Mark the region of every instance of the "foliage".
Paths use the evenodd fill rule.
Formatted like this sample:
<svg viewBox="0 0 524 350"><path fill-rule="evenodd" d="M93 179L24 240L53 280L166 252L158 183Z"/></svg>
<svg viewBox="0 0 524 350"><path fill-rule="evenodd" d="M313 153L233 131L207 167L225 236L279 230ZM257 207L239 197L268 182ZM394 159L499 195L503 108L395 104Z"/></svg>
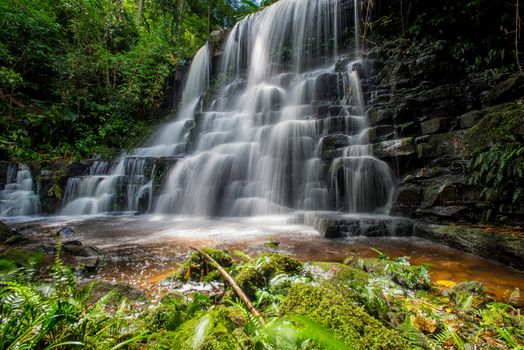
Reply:
<svg viewBox="0 0 524 350"><path fill-rule="evenodd" d="M162 298L152 302L133 296L132 288L100 281L78 287L74 272L62 262L58 244L54 261L48 271L52 279L43 282L31 270L30 264L17 270L14 263L5 257L0 262L0 348L12 348L159 349L383 349L417 349L521 348L524 341L524 319L519 310L499 302L488 302L477 283L450 284L443 290L429 289L420 284L398 284L396 275L389 272L390 266L407 267L407 259L391 259L382 254L379 259L353 259L346 262L351 266L335 263L317 263L312 266L302 264L285 254L265 254L238 262L231 261L228 252L208 249L209 254L230 263L229 270L238 276L246 269L261 268L260 271L273 271L272 279L262 279L256 287L254 303L266 321L253 316L235 295L226 290L218 301L206 294L195 292L183 294L174 289ZM369 289L382 301L385 313L374 314ZM319 269L324 272L317 276L314 269ZM405 273L416 274L417 268Z"/></svg>
<svg viewBox="0 0 524 350"><path fill-rule="evenodd" d="M106 157L114 156L120 149L134 147L146 137L161 114L168 112L171 97L166 95L167 88L180 70L184 69L195 52L207 39L208 31L232 25L243 13L245 6L229 0L170 1L144 2L141 19L137 22L137 2L129 0L0 0L0 121L0 158L10 158L18 160L69 158L81 158L97 154Z"/></svg>
<svg viewBox="0 0 524 350"><path fill-rule="evenodd" d="M478 186L482 189L479 195L481 201L485 201L488 207L483 214L483 219L488 220L496 214L511 213L514 207L518 208L524 200L524 191L521 186L524 181L524 115L521 101L488 109L483 117L468 133L468 153L471 158L468 168L468 178L470 184ZM495 213L491 208L495 208Z"/></svg>

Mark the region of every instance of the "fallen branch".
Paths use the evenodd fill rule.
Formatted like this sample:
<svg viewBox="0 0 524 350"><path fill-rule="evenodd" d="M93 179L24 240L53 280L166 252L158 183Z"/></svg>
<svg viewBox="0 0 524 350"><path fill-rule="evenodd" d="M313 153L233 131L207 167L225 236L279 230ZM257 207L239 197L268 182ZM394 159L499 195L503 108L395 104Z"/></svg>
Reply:
<svg viewBox="0 0 524 350"><path fill-rule="evenodd" d="M236 283L232 277L209 255L203 251L197 248L189 247L193 250L197 252L205 259L213 265L214 265L225 280L232 288L238 296L243 302L247 307L251 313L253 315L259 319L262 324L266 324L263 318L255 307L254 307L249 298Z"/></svg>

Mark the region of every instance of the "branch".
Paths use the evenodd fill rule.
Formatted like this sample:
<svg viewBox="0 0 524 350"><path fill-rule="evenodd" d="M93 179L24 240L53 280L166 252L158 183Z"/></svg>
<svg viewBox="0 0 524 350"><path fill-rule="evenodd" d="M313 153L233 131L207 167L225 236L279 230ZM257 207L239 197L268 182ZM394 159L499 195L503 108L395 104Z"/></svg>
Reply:
<svg viewBox="0 0 524 350"><path fill-rule="evenodd" d="M235 292L240 298L247 307L252 314L260 320L262 324L266 324L263 318L253 305L246 294L242 290L236 283L230 275L209 255L203 251L197 248L189 247L193 250L197 252L205 259L213 265L214 265L225 280L232 288Z"/></svg>

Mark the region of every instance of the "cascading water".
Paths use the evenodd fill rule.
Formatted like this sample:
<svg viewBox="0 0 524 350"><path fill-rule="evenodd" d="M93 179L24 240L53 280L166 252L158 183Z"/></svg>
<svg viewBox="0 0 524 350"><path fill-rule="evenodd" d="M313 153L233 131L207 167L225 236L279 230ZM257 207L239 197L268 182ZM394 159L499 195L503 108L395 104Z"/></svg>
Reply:
<svg viewBox="0 0 524 350"><path fill-rule="evenodd" d="M392 184L388 166L371 156L370 147L366 143L367 124L364 111L364 101L357 72L351 70L357 62L349 63L345 69L335 68L340 25L340 0L283 0L260 13L250 16L235 26L225 44L219 75L230 78L217 88L219 92L209 109L197 115L197 133L195 151L178 163L169 176L156 206L156 212L211 216L217 215L236 216L278 214L294 210L324 210L344 207L352 212L367 212L384 211ZM349 143L344 156L335 160L329 170L320 157L321 138L337 129L345 129ZM322 116L319 110L327 106L338 112ZM330 194L333 189L336 200L333 207ZM329 184L330 173L333 178L334 190Z"/></svg>
<svg viewBox="0 0 524 350"><path fill-rule="evenodd" d="M121 211L148 211L151 204L153 192L152 185L154 169L150 169L149 176L146 176L146 168L150 168L151 158L174 157L184 154L187 150L189 132L194 123L193 117L200 103L201 96L207 89L209 85L209 49L206 44L196 55L189 72L181 103L180 109L174 121L163 126L157 131L150 141L140 148L135 149L130 155L124 155L111 169L106 162L93 162L88 176L69 178L64 196L64 206L60 213L64 215L91 215L108 212ZM145 202L145 207L140 205Z"/></svg>
<svg viewBox="0 0 524 350"><path fill-rule="evenodd" d="M243 216L287 213L296 210L343 210L356 213L382 213L386 211L392 187L392 180L387 164L373 157L367 141L367 121L359 74L360 61L339 53L345 51L358 51L358 32L352 40L347 29L352 17L345 0L281 0L263 11L246 17L232 29L224 45L221 61L215 68L214 96L206 96L211 102L204 105L202 96L210 84L210 56L208 46L203 47L194 58L183 95L180 111L174 121L161 127L148 143L121 159L108 175L94 173L82 178L70 179L63 214L92 214L123 209L136 211L143 197L147 197L147 208L153 203L154 212L203 216ZM180 157L163 183L161 196L152 201L152 184L154 171L145 176L148 159L166 157ZM343 138L345 147L334 160L323 159L322 154L327 136ZM355 4L354 21L358 24L358 6Z"/></svg>
<svg viewBox="0 0 524 350"><path fill-rule="evenodd" d="M40 213L40 200L33 190L33 181L29 167L24 164L15 164L13 163L8 166L6 177L6 184L3 190L0 191L0 217L26 216Z"/></svg>

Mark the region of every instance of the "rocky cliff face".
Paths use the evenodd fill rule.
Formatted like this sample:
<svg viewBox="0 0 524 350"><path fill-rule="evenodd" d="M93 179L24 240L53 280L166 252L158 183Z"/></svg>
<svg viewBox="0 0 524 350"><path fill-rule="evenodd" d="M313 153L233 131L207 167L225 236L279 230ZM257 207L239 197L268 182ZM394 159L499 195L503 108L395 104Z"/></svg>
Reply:
<svg viewBox="0 0 524 350"><path fill-rule="evenodd" d="M411 217L427 221L466 222L477 222L488 209L511 220L522 221L524 212L522 203L497 203L497 208L490 208L496 204L481 200L481 194L484 189L470 184L469 167L476 148L488 148L496 142L483 125L491 125L489 128L500 128L500 133L511 133L517 138L524 136L524 76L502 70L489 70L473 73L466 73L467 67L450 53L450 43L445 41L417 43L402 39L380 45L367 53L367 97L368 113L371 126L370 137L375 155L389 163L398 178L390 214ZM511 130L503 130L507 125L515 125Z"/></svg>

